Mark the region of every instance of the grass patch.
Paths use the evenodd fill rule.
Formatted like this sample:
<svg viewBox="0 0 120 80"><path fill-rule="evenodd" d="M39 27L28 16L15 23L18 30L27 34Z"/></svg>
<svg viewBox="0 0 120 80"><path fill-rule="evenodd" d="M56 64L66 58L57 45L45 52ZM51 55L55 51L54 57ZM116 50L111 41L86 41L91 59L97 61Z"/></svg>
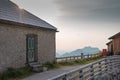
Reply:
<svg viewBox="0 0 120 80"><path fill-rule="evenodd" d="M60 68L60 64L55 62L51 63L52 62L48 62L44 64L43 65L43 66L48 68L48 70L59 68Z"/></svg>
<svg viewBox="0 0 120 80"><path fill-rule="evenodd" d="M29 66L26 67L20 68L18 69L8 68L8 70L2 73L0 73L0 80L19 80L23 78L27 77L35 73L33 72L31 67ZM48 70L60 68L67 66L71 66L82 65L90 63L98 60L102 59L102 56L98 57L96 57L92 58L79 60L67 62L61 63L52 62L54 63L47 62L46 64L43 64L43 66L48 68Z"/></svg>
<svg viewBox="0 0 120 80"><path fill-rule="evenodd" d="M0 73L0 80L16 80L29 76L33 74L32 68L28 66L26 67L20 68L18 69L8 68L7 71Z"/></svg>
<svg viewBox="0 0 120 80"><path fill-rule="evenodd" d="M102 56L98 56L100 57L89 58L87 59L77 60L68 62L64 62L60 63L54 62L52 63L48 62L45 64L42 65L48 68L48 70L60 68L67 66L71 66L82 65L86 64L97 61L98 60L102 59Z"/></svg>

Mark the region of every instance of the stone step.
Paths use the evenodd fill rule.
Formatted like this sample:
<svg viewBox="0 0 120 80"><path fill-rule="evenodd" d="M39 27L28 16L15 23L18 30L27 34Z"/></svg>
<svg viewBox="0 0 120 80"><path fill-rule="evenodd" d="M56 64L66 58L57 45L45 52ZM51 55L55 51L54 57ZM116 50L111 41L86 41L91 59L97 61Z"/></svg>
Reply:
<svg viewBox="0 0 120 80"><path fill-rule="evenodd" d="M40 72L47 71L47 68L42 66L40 63L35 62L33 63L29 63L29 64L33 69L34 72Z"/></svg>
<svg viewBox="0 0 120 80"><path fill-rule="evenodd" d="M28 64L31 66L34 65L41 65L41 64L37 62L33 62Z"/></svg>

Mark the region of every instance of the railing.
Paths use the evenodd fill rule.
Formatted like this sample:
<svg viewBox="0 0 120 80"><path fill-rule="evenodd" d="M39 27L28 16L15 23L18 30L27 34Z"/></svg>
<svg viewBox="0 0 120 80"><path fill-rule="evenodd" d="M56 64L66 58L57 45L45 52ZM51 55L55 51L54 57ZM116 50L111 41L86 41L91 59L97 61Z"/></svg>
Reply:
<svg viewBox="0 0 120 80"><path fill-rule="evenodd" d="M93 54L82 55L84 54L82 52L80 56L74 56L64 57L56 58L56 60L58 63L63 62L68 62L78 60L87 58L91 58L101 56L101 53Z"/></svg>
<svg viewBox="0 0 120 80"><path fill-rule="evenodd" d="M53 78L49 79L50 80L120 80L120 56L116 55L117 56L113 56L107 57L103 59L93 63L91 63L82 67L71 71L57 76Z"/></svg>

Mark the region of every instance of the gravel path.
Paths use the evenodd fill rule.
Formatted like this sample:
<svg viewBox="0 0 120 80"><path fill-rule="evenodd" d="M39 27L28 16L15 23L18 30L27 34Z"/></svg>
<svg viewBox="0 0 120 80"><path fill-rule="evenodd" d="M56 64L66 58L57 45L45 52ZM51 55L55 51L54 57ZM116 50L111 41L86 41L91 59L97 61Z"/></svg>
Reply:
<svg viewBox="0 0 120 80"><path fill-rule="evenodd" d="M44 72L40 73L37 73L31 76L21 80L46 80L59 75L72 70L78 68L79 68L83 65L78 65L80 66L70 66L58 69L56 69Z"/></svg>

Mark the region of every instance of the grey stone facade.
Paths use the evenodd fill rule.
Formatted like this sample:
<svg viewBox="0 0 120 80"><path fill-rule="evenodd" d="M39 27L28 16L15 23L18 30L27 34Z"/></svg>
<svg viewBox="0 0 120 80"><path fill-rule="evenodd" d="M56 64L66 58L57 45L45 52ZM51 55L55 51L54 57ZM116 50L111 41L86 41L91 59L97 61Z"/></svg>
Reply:
<svg viewBox="0 0 120 80"><path fill-rule="evenodd" d="M22 67L26 65L26 35L29 34L34 34L38 36L38 51L37 49L38 53L38 62L40 63L44 63L50 61L54 61L55 59L55 33L57 32L48 29L36 28L31 28L28 26L21 26L13 25L2 23L0 23L0 70L2 70L8 67L10 67L17 68Z"/></svg>
<svg viewBox="0 0 120 80"><path fill-rule="evenodd" d="M109 38L109 40L112 42L107 45L109 51L110 51L115 55L120 55L120 32L118 32L118 33Z"/></svg>

